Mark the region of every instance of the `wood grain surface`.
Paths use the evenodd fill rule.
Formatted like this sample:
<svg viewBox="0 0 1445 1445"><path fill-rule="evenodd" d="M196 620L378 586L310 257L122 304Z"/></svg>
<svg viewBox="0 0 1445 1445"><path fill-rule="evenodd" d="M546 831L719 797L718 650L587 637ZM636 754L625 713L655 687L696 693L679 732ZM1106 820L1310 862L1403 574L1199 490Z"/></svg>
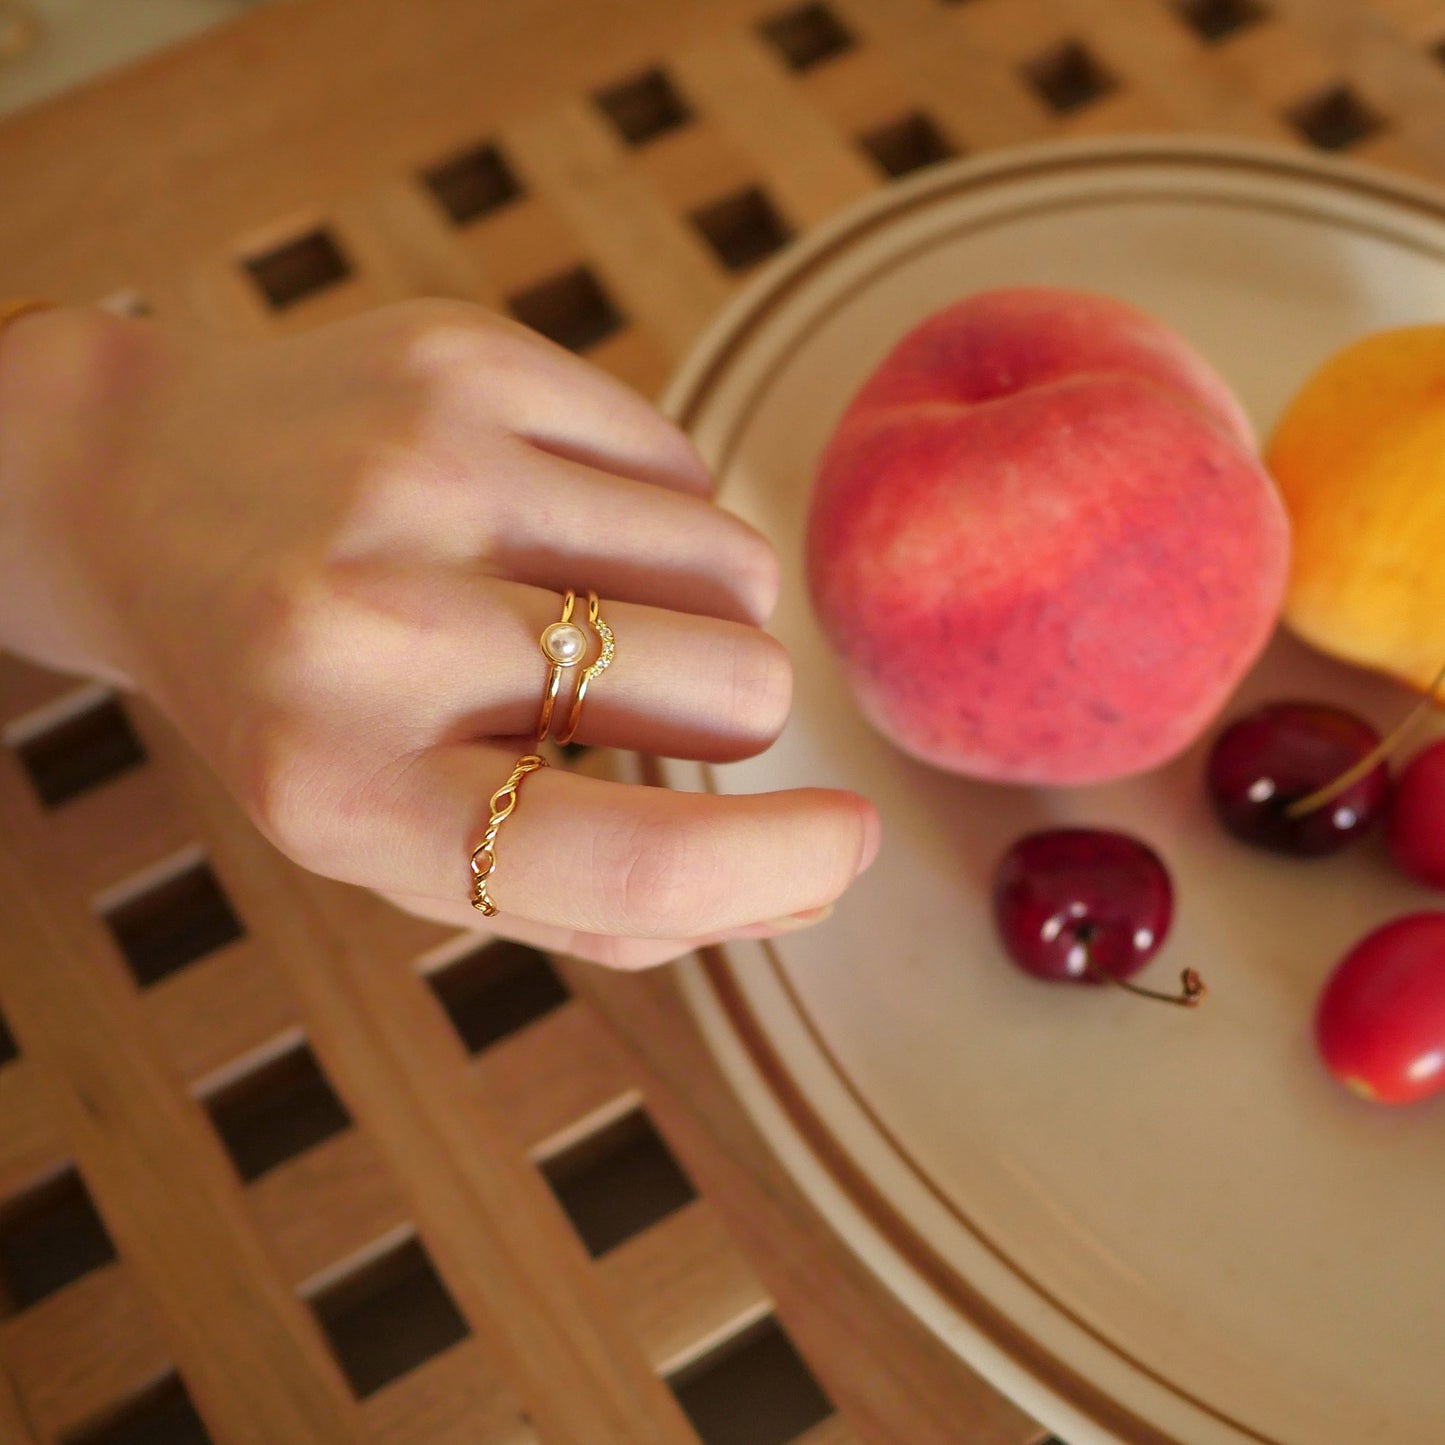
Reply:
<svg viewBox="0 0 1445 1445"><path fill-rule="evenodd" d="M303 1442L805 1445L1031 1445L1043 1432L930 1338L830 1237L731 1097L666 973L626 977L454 936L298 870L268 846L147 703L0 657L0 1305L0 1441L101 1445L125 1441ZM1431 178L1445 175L1445 10L1430 0L627 0L292 0L0 124L0 292L107 303L238 336L275 335L406 296L460 297L521 316L651 394L754 266L841 207L919 166L1021 141L1129 130L1216 132L1322 146Z"/></svg>

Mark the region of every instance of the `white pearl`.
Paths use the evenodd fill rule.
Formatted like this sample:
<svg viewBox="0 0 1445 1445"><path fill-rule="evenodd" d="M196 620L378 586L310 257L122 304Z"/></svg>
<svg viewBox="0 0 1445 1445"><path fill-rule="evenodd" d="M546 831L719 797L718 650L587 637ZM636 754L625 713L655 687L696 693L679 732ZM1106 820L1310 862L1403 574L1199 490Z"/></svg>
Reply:
<svg viewBox="0 0 1445 1445"><path fill-rule="evenodd" d="M587 640L580 627L571 623L556 622L547 627L542 635L541 646L544 653L553 663L566 667L574 665L581 661L587 649Z"/></svg>

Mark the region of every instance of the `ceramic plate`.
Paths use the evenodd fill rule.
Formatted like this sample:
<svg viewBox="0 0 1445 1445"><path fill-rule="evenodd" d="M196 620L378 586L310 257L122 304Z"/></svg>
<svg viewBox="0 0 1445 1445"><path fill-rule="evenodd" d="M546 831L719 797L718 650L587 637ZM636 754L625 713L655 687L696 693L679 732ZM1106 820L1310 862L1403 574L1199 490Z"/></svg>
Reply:
<svg viewBox="0 0 1445 1445"><path fill-rule="evenodd" d="M814 460L851 393L903 332L940 305L977 289L1030 282L1094 289L1133 301L1181 330L1233 381L1262 433L1315 364L1362 332L1445 317L1445 198L1408 182L1279 150L1162 140L1046 147L935 169L845 215L757 280L707 335L667 398L721 477L721 498L775 540L788 578L774 628L796 660L796 711L783 737L764 757L726 768L665 764L669 785L740 793L805 784L855 787L879 802L887 836L881 857L826 925L768 946L733 947L685 970L685 990L738 1093L796 1179L876 1276L958 1353L1073 1445L1441 1445L1445 1420L1445 1100L1393 1112L1354 1101L1316 1065L1308 1028L1320 980L1353 939L1395 914L1444 902L1394 876L1378 846L1310 865L1256 854L1223 837L1201 802L1201 749L1143 780L1063 793L974 784L917 766L883 743L857 714L809 613L801 573L801 539ZM1152 841L1173 867L1180 902L1173 939L1148 976L1167 984L1188 964L1207 977L1212 998L1197 1014L1023 977L1004 962L989 926L985 886L995 856L1023 830L1065 821L1120 826ZM1337 700L1386 725L1404 711L1405 693L1279 639L1225 714L1289 694Z"/></svg>

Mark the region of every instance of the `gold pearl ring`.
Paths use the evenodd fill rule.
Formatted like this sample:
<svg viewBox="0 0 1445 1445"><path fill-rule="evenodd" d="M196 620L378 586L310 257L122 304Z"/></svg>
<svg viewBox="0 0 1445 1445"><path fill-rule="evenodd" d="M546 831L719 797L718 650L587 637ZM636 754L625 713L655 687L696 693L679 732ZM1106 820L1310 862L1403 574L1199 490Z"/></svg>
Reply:
<svg viewBox="0 0 1445 1445"><path fill-rule="evenodd" d="M535 734L539 743L547 738L565 673L583 663L589 650L589 642L583 627L573 619L577 599L575 590L568 590L564 597L560 619L543 630L539 645L544 657L551 666ZM612 630L600 615L600 602L596 592L589 590L586 623L599 641L600 649L595 660L582 671L565 724L555 737L561 746L570 742L577 729L589 685L611 664L615 653L615 639Z"/></svg>
<svg viewBox="0 0 1445 1445"><path fill-rule="evenodd" d="M550 729L553 711L565 671L583 662L588 649L587 638L581 627L572 621L576 600L576 592L569 589L565 595L560 619L544 629L540 639L541 652L552 666L538 721L536 737L539 742L545 740Z"/></svg>
<svg viewBox="0 0 1445 1445"><path fill-rule="evenodd" d="M517 806L521 782L530 773L547 766L546 760L535 753L520 757L507 780L489 799L489 821L481 841L471 853L470 864L473 880L471 902L473 907L488 917L495 916L499 910L489 891L489 882L496 868L496 839L501 827Z"/></svg>

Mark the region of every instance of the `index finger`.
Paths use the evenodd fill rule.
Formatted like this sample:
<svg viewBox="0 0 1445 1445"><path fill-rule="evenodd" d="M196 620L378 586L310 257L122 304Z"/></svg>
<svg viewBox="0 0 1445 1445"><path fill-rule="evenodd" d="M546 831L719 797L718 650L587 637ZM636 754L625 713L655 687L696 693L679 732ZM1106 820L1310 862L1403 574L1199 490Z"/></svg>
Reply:
<svg viewBox="0 0 1445 1445"><path fill-rule="evenodd" d="M503 914L589 933L672 939L717 933L831 904L876 855L880 833L876 811L866 800L849 792L809 788L754 795L718 796L606 781L545 767L522 779L515 809L499 830L489 891ZM495 747L457 745L438 748L415 760L389 811L358 832L372 841L357 881L377 889L445 899L467 897L470 881L467 861L487 825L487 799L507 780L515 756Z"/></svg>

